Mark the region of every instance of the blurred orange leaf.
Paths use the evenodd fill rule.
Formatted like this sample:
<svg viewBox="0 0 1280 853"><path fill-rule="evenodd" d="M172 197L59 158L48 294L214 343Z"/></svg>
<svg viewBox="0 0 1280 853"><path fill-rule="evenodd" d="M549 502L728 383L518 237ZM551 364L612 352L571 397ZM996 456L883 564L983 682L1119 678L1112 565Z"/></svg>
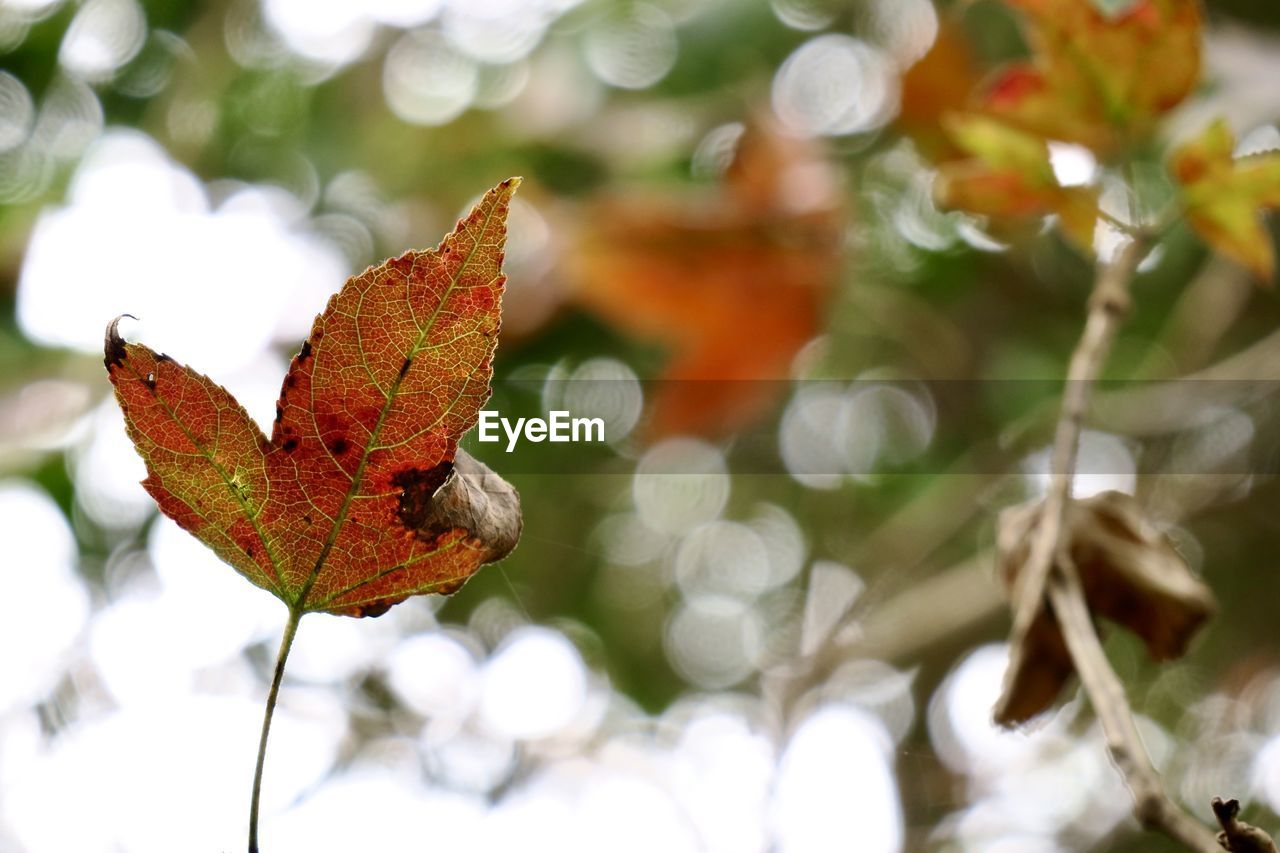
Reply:
<svg viewBox="0 0 1280 853"><path fill-rule="evenodd" d="M1275 267L1274 250L1262 217L1263 212L1280 207L1280 150L1236 159L1233 155L1235 139L1227 124L1220 120L1210 125L1200 136L1177 149L1171 157L1170 168L1181 189L1181 199L1188 222L1211 247L1247 267L1265 284L1272 283Z"/></svg>
<svg viewBox="0 0 1280 853"><path fill-rule="evenodd" d="M915 141L923 155L931 160L939 162L951 159L960 154L951 138L942 128L942 118L948 114L966 109L980 80L979 71L965 34L950 15L939 19L939 31L929 51L903 74L901 82L901 104L897 120L899 127Z"/></svg>
<svg viewBox="0 0 1280 853"><path fill-rule="evenodd" d="M1119 12L1109 15L1087 0L1005 0L1008 5L1023 12L1032 59L1005 66L988 83L981 97L983 111L1044 137L1083 144L1104 155L1114 153L1126 143L1149 132L1156 119L1182 101L1194 88L1200 77L1201 12L1198 0L1136 0Z"/></svg>
<svg viewBox="0 0 1280 853"><path fill-rule="evenodd" d="M777 399L777 384L761 380L787 379L794 355L820 331L824 307L839 271L844 214L834 170L812 142L786 136L762 125L746 130L721 186L702 196L689 193L643 198L628 194L600 200L582 210L580 229L568 262L577 300L623 333L665 345L672 353L653 401L650 432L658 436L684 432L707 434L728 432L762 416Z"/></svg>
<svg viewBox="0 0 1280 853"><path fill-rule="evenodd" d="M1048 147L1043 139L982 115L948 115L945 125L958 146L971 155L970 159L941 165L935 191L939 205L994 217L998 231L1004 219L1016 225L1056 213L1067 237L1085 253L1091 253L1098 208L1094 191L1083 187L1064 187L1059 184L1050 162Z"/></svg>

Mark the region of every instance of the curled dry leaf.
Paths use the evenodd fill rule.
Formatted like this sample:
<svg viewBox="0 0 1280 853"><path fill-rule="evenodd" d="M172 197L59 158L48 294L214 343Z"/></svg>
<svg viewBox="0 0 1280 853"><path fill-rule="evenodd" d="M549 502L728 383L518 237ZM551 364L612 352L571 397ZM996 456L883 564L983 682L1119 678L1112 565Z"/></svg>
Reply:
<svg viewBox="0 0 1280 853"><path fill-rule="evenodd" d="M514 550L522 529L522 520L518 494L512 486L484 464L459 448L454 458L452 473L428 501L425 514L414 525L420 535L430 535L430 531L446 529L465 529L475 539L482 551L480 558L482 563L496 562Z"/></svg>
<svg viewBox="0 0 1280 853"><path fill-rule="evenodd" d="M824 309L840 268L844 213L835 172L816 142L783 135L764 123L747 128L721 186L703 196L695 193L644 198L628 193L599 200L585 209L566 267L578 302L622 332L666 346L671 355L652 403L650 433L655 436L686 432L709 434L731 431L765 415L779 393L783 380L789 378L792 358L820 331Z"/></svg>
<svg viewBox="0 0 1280 853"><path fill-rule="evenodd" d="M485 466L458 451L458 440L473 426L488 395L505 278L501 272L509 201L520 181L512 178L490 191L437 249L407 253L350 279L330 301L286 373L271 437L267 438L227 390L170 357L122 340L113 321L105 338L105 362L132 439L149 472L144 485L161 509L248 579L279 597L296 614L315 611L374 617L413 594L454 592L483 564L502 558L515 546L522 525L516 491Z"/></svg>
<svg viewBox="0 0 1280 853"><path fill-rule="evenodd" d="M1090 611L1138 634L1144 641L1153 660L1162 661L1180 657L1197 630L1217 609L1211 591L1195 576L1167 537L1148 520L1134 497L1118 492L1106 492L1069 504L1059 542L1079 576ZM1075 670L1051 608L1044 606L1020 646L1011 650L1010 668L995 713L997 721L1008 726L1019 724L1049 709ZM1011 590L1028 554L1029 537L1042 506L1037 502L1006 509L999 518L997 545L999 568L1005 587Z"/></svg>

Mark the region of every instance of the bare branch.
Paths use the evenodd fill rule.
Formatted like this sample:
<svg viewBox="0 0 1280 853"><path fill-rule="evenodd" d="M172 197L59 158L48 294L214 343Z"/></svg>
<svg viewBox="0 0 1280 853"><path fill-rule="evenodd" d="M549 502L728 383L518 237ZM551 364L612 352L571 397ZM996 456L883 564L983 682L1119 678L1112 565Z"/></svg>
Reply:
<svg viewBox="0 0 1280 853"><path fill-rule="evenodd" d="M1214 833L1176 806L1168 797L1140 738L1123 685L1106 658L1063 532L1077 460L1080 435L1094 385L1105 364L1118 324L1129 308L1129 285L1149 244L1141 237L1135 237L1098 276L1091 298L1085 328L1071 360L1052 454L1050 487L1033 532L1028 557L1015 582L1013 600L1015 610L1011 652L1018 655L1038 614L1045 603L1046 591L1071 659L1103 728L1111 758L1134 797L1134 814L1145 827L1155 830L1199 853L1220 853Z"/></svg>
<svg viewBox="0 0 1280 853"><path fill-rule="evenodd" d="M1100 270L1090 299L1088 316L1083 333L1070 361L1061 413L1057 425L1051 463L1052 477L1037 526L1033 532L1029 556L1014 586L1014 622L1010 641L1016 649L1027 634L1038 611L1043 605L1045 587L1058 545L1065 511L1071 496L1072 474L1076 467L1080 435L1094 385L1108 356L1117 326L1130 307L1129 285L1149 244L1142 238L1135 238L1125 245L1114 260Z"/></svg>
<svg viewBox="0 0 1280 853"><path fill-rule="evenodd" d="M1161 832L1190 849L1204 853L1222 853L1212 831L1178 808L1165 794L1159 777L1148 756L1133 718L1123 684L1110 666L1093 624L1075 568L1060 555L1060 570L1052 575L1048 588L1049 598L1076 669L1102 727L1110 756L1134 797L1134 813L1144 827Z"/></svg>

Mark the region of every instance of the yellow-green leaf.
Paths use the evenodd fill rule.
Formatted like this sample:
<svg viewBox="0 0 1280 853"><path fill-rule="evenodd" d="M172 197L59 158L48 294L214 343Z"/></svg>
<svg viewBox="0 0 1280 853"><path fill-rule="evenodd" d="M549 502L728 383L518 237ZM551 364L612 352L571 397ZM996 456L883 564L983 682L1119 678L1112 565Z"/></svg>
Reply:
<svg viewBox="0 0 1280 853"><path fill-rule="evenodd" d="M972 155L969 159L943 164L934 193L940 206L992 217L998 230L1007 225L1018 226L1057 214L1064 235L1085 254L1091 252L1098 211L1096 197L1089 187L1061 187L1053 171L1046 142L1035 135L982 115L950 115L944 124L957 146Z"/></svg>
<svg viewBox="0 0 1280 853"><path fill-rule="evenodd" d="M1202 134L1176 150L1170 159L1170 170L1180 187L1181 200L1187 221L1212 248L1251 269L1262 283L1269 285L1274 278L1275 260L1272 242L1263 220L1263 214L1280 206L1280 150L1238 158L1233 157L1234 136L1225 122L1219 120L1208 126Z"/></svg>
<svg viewBox="0 0 1280 853"><path fill-rule="evenodd" d="M1198 0L1138 0L1117 14L1108 14L1085 0L1006 0L1008 5L1023 12L1032 59L1013 64L999 72L988 85L983 101L985 111L1039 135L1082 144L1107 155L1149 132L1157 118L1182 101L1193 90L1200 77L1201 12Z"/></svg>

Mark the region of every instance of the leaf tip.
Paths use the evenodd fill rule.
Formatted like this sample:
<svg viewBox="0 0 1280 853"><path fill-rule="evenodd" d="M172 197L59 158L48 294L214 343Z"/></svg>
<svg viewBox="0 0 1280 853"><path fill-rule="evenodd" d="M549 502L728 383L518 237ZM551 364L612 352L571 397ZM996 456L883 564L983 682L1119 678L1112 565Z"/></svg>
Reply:
<svg viewBox="0 0 1280 853"><path fill-rule="evenodd" d="M137 319L134 315L125 313L116 317L108 324L104 337L104 364L108 371L115 365L122 364L126 356L125 347L125 342L118 332L118 326L121 320L127 317L136 321Z"/></svg>

